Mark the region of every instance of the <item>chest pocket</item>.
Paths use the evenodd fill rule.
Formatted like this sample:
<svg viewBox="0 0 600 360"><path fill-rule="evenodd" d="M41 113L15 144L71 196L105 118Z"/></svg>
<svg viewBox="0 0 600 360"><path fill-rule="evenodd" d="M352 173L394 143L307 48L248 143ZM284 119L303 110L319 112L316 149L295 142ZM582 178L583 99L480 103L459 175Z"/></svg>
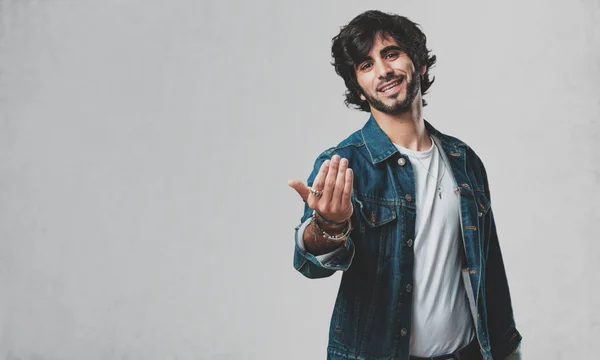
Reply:
<svg viewBox="0 0 600 360"><path fill-rule="evenodd" d="M363 265L366 272L370 269L374 271L382 266L383 260L391 256L393 236L397 220L396 206L383 204L381 202L367 198L355 198L356 228L360 233L355 242L356 248L356 260Z"/></svg>
<svg viewBox="0 0 600 360"><path fill-rule="evenodd" d="M375 228L388 223L397 218L394 206L381 204L371 200L355 198L355 201L358 205L358 210L360 218L361 216L360 222L370 228ZM364 233L364 229L362 229Z"/></svg>

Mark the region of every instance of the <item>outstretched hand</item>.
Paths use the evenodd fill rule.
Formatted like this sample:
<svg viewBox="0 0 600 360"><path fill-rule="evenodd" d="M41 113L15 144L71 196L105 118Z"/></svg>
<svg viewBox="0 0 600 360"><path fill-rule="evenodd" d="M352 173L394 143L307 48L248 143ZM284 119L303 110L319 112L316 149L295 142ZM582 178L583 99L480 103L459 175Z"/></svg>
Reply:
<svg viewBox="0 0 600 360"><path fill-rule="evenodd" d="M340 222L347 220L352 216L353 210L351 199L351 194L353 186L353 173L352 169L348 167L348 160L337 155L334 155L331 160L324 161L313 183L312 190L322 191L321 197L316 195L301 181L296 179L288 181L288 185L296 190L301 197L311 209L315 210L324 218L331 221Z"/></svg>

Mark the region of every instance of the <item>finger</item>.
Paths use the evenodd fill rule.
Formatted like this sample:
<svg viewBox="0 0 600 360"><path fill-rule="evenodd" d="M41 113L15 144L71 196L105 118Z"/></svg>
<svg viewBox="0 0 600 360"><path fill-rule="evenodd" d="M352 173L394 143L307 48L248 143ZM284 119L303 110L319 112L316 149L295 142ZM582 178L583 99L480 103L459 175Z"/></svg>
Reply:
<svg viewBox="0 0 600 360"><path fill-rule="evenodd" d="M307 201L307 199L310 193L309 188L303 184L300 180L293 179L288 181L288 185L298 192L298 193L304 201Z"/></svg>
<svg viewBox="0 0 600 360"><path fill-rule="evenodd" d="M313 189L318 190L322 190L324 186L325 179L330 164L330 160L325 160L322 164L313 182L312 187Z"/></svg>
<svg viewBox="0 0 600 360"><path fill-rule="evenodd" d="M342 208L344 209L348 209L352 206L351 203L351 195L353 187L353 178L354 176L353 171L351 168L347 168L345 174L345 181L343 193L341 203Z"/></svg>
<svg viewBox="0 0 600 360"><path fill-rule="evenodd" d="M336 211L340 209L343 191L344 191L345 181L345 173L348 166L348 160L345 158L341 158L336 178L336 182L334 190L331 201L332 209Z"/></svg>
<svg viewBox="0 0 600 360"><path fill-rule="evenodd" d="M324 204L328 204L330 203L335 185L337 174L340 158L338 155L334 155L331 160L327 174L325 179L325 183L323 189L323 194L321 199Z"/></svg>
<svg viewBox="0 0 600 360"><path fill-rule="evenodd" d="M322 190L325 180L326 175L330 164L330 160L325 160L322 164L312 184L312 188L315 190ZM321 197L318 197L309 191L309 194L307 202L310 208L315 209L317 204Z"/></svg>

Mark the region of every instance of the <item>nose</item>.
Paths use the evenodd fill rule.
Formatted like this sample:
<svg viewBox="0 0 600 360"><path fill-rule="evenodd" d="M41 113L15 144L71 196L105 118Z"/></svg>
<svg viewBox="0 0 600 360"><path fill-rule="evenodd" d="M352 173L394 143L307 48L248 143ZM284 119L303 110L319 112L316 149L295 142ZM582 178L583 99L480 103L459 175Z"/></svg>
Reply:
<svg viewBox="0 0 600 360"><path fill-rule="evenodd" d="M384 61L378 61L375 66L376 66L376 70L378 75L380 79L384 79L385 78L391 73L393 73L393 70L389 63Z"/></svg>

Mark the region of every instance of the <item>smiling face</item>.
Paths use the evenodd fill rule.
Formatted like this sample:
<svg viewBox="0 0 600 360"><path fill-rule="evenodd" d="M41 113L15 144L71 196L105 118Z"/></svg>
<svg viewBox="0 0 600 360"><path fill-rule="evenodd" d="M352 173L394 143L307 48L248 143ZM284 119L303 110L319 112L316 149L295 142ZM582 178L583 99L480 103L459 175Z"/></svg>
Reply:
<svg viewBox="0 0 600 360"><path fill-rule="evenodd" d="M357 82L362 90L361 99L365 100L370 104L371 108L387 114L398 114L408 111L417 98L420 103L420 78L413 63L409 57L392 37L385 37L378 33L366 60L354 66ZM424 66L421 72L424 73Z"/></svg>

